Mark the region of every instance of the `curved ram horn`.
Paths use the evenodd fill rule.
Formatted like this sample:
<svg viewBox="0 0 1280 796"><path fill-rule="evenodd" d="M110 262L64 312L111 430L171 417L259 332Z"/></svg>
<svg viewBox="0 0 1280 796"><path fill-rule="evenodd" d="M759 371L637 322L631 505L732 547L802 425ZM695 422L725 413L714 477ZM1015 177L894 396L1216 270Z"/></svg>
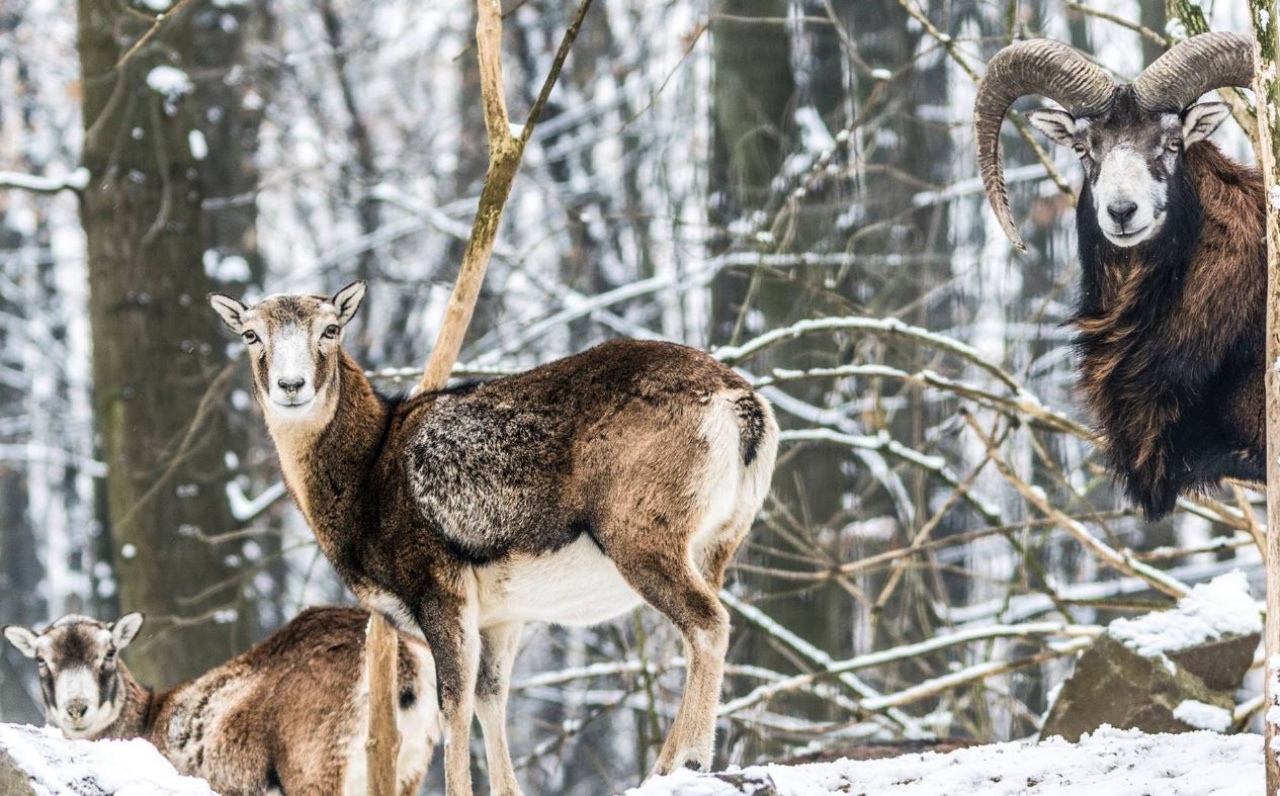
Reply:
<svg viewBox="0 0 1280 796"><path fill-rule="evenodd" d="M1214 32L1196 36L1179 43L1151 64L1133 83L1136 102L1144 111L1180 113L1206 92L1226 86L1252 88L1254 75L1254 43L1250 37L1236 33Z"/></svg>
<svg viewBox="0 0 1280 796"><path fill-rule="evenodd" d="M1056 101L1076 116L1098 115L1109 107L1117 86L1108 74L1068 45L1048 39L1033 39L1015 43L1003 49L993 57L979 86L974 112L979 169L989 201L1006 235L1021 251L1026 248L1013 223L999 152L999 130L1009 108L1020 96L1039 95Z"/></svg>

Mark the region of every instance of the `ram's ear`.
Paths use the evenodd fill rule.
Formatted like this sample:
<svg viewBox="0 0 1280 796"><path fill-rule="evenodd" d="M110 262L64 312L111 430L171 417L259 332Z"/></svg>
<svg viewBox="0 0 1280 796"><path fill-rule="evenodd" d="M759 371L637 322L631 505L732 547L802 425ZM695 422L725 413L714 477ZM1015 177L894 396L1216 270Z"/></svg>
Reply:
<svg viewBox="0 0 1280 796"><path fill-rule="evenodd" d="M234 298L220 293L213 292L208 295L208 301L218 314L226 326L239 336L243 331L243 313L248 309L246 305Z"/></svg>
<svg viewBox="0 0 1280 796"><path fill-rule="evenodd" d="M1057 109L1040 109L1027 112L1026 117L1029 122L1048 137L1053 142L1063 146L1071 147L1075 144L1074 136L1076 124L1075 117L1066 111Z"/></svg>
<svg viewBox="0 0 1280 796"><path fill-rule="evenodd" d="M28 628L17 625L3 626L3 636L27 658L35 658L38 635Z"/></svg>
<svg viewBox="0 0 1280 796"><path fill-rule="evenodd" d="M113 643L118 650L123 649L131 643L141 629L144 619L144 614L137 612L132 612L121 617L110 626Z"/></svg>
<svg viewBox="0 0 1280 796"><path fill-rule="evenodd" d="M1230 106L1223 102L1204 102L1187 108L1182 115L1183 130L1182 134L1184 146L1203 140L1213 133L1230 114Z"/></svg>
<svg viewBox="0 0 1280 796"><path fill-rule="evenodd" d="M338 324L344 326L353 318L358 310L366 291L367 283L362 280L350 284L337 292L331 300L338 313Z"/></svg>

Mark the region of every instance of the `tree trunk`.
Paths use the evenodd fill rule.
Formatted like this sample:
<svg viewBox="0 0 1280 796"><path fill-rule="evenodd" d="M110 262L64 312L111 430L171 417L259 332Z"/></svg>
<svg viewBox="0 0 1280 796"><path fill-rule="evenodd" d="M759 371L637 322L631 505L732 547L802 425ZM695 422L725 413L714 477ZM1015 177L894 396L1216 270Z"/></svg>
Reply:
<svg viewBox="0 0 1280 796"><path fill-rule="evenodd" d="M83 164L91 172L82 207L88 250L96 421L107 466L107 511L123 610L146 611L150 624L132 668L142 681L159 686L192 677L247 645L250 625L232 557L237 548L200 541L199 534L218 534L235 527L225 492L227 443L220 391L230 384L225 342L202 301L210 286L202 265L205 242L201 224L201 190L191 85L182 68L183 54L192 52L191 32L183 10L156 26L113 0L78 0L78 45L83 83L85 137Z"/></svg>

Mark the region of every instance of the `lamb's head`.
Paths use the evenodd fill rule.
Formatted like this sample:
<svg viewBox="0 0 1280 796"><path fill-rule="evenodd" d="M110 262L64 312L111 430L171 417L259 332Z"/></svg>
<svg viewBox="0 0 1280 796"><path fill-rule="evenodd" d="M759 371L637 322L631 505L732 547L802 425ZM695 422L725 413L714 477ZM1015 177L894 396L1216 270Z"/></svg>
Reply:
<svg viewBox="0 0 1280 796"><path fill-rule="evenodd" d="M293 294L268 297L251 306L219 293L210 294L209 301L227 326L242 338L248 349L257 399L266 414L269 423L311 423L332 410L341 352L342 331L356 314L365 292L365 282L356 282L344 288L332 297Z"/></svg>
<svg viewBox="0 0 1280 796"><path fill-rule="evenodd" d="M1234 33L1208 33L1188 39L1161 56L1131 83L1118 84L1104 71L1066 44L1042 39L1021 41L1002 49L989 63L974 106L979 165L988 198L1007 236L1021 249L1026 249L1013 223L998 149L1000 125L1013 101L1024 95L1041 95L1057 102L1066 109L1030 111L1028 119L1056 143L1071 147L1080 157L1097 226L1111 243L1119 247L1134 247L1159 233L1165 220L1171 182L1178 176L1185 147L1209 136L1228 115L1228 106L1215 102L1193 104L1203 93L1225 86L1251 87L1255 49L1250 38Z"/></svg>
<svg viewBox="0 0 1280 796"><path fill-rule="evenodd" d="M25 627L13 625L3 628L4 637L27 657L36 660L47 720L71 739L95 738L113 724L119 716L128 696L117 654L130 644L142 626L143 614L131 613L110 624L75 614L63 617L39 634Z"/></svg>

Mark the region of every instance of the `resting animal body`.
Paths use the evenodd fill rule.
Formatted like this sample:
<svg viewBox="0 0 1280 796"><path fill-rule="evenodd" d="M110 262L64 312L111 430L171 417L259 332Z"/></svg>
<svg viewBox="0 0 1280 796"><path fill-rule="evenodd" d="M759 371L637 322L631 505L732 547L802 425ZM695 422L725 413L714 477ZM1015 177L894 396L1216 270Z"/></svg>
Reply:
<svg viewBox="0 0 1280 796"><path fill-rule="evenodd" d="M131 612L110 625L81 615L66 615L38 634L21 626L5 626L3 635L26 656L36 661L47 720L69 738L86 740L147 738L182 774L204 778L221 796L364 796L368 690L362 667L367 612L354 608L330 607L308 609L254 648L194 679L158 694L138 683L118 655L138 635L143 615ZM441 730L432 657L422 641L401 635L398 661L400 749L396 775L400 796L416 796Z"/></svg>

